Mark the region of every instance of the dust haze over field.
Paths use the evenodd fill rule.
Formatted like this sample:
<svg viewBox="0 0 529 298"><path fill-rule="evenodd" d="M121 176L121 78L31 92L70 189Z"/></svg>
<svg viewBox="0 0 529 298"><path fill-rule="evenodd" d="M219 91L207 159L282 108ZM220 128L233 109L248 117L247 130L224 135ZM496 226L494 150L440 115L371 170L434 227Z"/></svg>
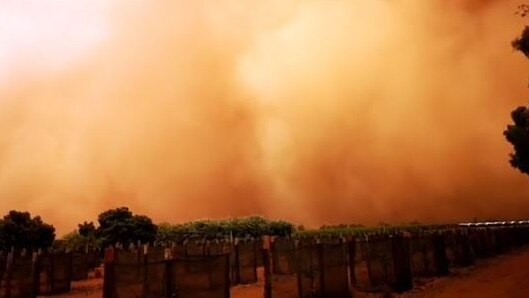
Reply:
<svg viewBox="0 0 529 298"><path fill-rule="evenodd" d="M529 217L529 180L508 166L509 147L501 134L515 105L526 104L529 69L523 58L511 50L510 41L522 31L524 21L514 15L518 1L408 0L307 1L203 1L80 1L70 2L5 0L0 4L0 212L21 208L39 214L65 232L83 220L94 218L102 209L126 205L159 221L177 222L200 218L261 214L311 225L338 222L377 222L432 221Z"/></svg>

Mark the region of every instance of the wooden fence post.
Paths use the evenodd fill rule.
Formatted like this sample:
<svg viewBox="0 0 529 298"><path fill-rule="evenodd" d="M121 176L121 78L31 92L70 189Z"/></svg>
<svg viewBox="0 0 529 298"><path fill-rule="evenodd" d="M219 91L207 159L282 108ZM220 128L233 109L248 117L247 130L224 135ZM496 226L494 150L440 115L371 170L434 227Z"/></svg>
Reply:
<svg viewBox="0 0 529 298"><path fill-rule="evenodd" d="M40 283L39 268L38 263L39 265L39 255L37 252L33 252L32 257L32 273L31 271L32 281L33 286L32 293L33 297L37 297L39 293Z"/></svg>
<svg viewBox="0 0 529 298"><path fill-rule="evenodd" d="M54 276L55 268L55 258L53 252L51 253L49 253L50 263L50 270L49 277L50 287L50 291L53 295L55 292L55 280Z"/></svg>
<svg viewBox="0 0 529 298"><path fill-rule="evenodd" d="M165 266L165 270L166 284L165 283L166 291L166 297L169 298L173 298L174 287L173 286L173 272L172 268L173 268L172 264L173 260L171 259L166 259L164 262Z"/></svg>
<svg viewBox="0 0 529 298"><path fill-rule="evenodd" d="M6 265L5 280L5 297L11 297L11 286L13 271L14 254L13 249L12 249L10 253L8 253Z"/></svg>
<svg viewBox="0 0 529 298"><path fill-rule="evenodd" d="M319 270L320 287L320 292L323 296L326 292L325 278L324 253L323 245L319 240L316 244L317 254L318 263L316 268L320 269Z"/></svg>
<svg viewBox="0 0 529 298"><path fill-rule="evenodd" d="M437 276L444 276L449 275L449 271L448 260L446 253L446 242L445 235L438 232L433 234L434 254L436 273Z"/></svg>
<svg viewBox="0 0 529 298"><path fill-rule="evenodd" d="M355 264L356 258L356 238L354 237L350 239L349 240L347 244L348 248L347 254L348 256L349 269L350 277L350 281L349 281L351 285L352 286L356 285L356 279L355 268L356 262Z"/></svg>
<svg viewBox="0 0 529 298"><path fill-rule="evenodd" d="M374 287L376 285L374 282L374 278L372 269L373 263L373 254L374 256L373 249L373 243L376 239L378 239L373 236L366 236L368 235L364 236L365 246L366 259L367 267L367 273L370 287Z"/></svg>
<svg viewBox="0 0 529 298"><path fill-rule="evenodd" d="M472 249L471 245L468 230L467 233L460 233L459 236L459 242L461 250L461 266L466 267L470 266L474 264L474 258L472 253Z"/></svg>
<svg viewBox="0 0 529 298"><path fill-rule="evenodd" d="M72 270L73 258L73 253L69 252L68 255L68 259L67 274L68 282L69 280L68 287L68 291L71 291L72 287L72 280L73 274Z"/></svg>
<svg viewBox="0 0 529 298"><path fill-rule="evenodd" d="M103 294L103 298L114 298L115 280L115 272L114 268L117 255L116 257L117 252L114 248L110 247L105 249L104 268L104 275Z"/></svg>
<svg viewBox="0 0 529 298"><path fill-rule="evenodd" d="M409 239L403 235L396 235L391 238L392 256L393 268L393 272L395 284L391 285L392 289L398 292L410 291L413 287L410 254L410 244Z"/></svg>
<svg viewBox="0 0 529 298"><path fill-rule="evenodd" d="M149 246L148 244L144 244L143 248L141 251L141 257L142 277L143 289L142 297L147 298L147 294L149 291L148 269L148 254Z"/></svg>
<svg viewBox="0 0 529 298"><path fill-rule="evenodd" d="M231 287L230 267L230 258L229 254L225 254L225 279L224 288L225 286L224 297L226 298L230 298L231 292L230 293Z"/></svg>
<svg viewBox="0 0 529 298"><path fill-rule="evenodd" d="M240 259L239 261L240 253L238 239L236 239L234 244L235 258L234 262L236 263L234 264L235 270L235 284L239 284L241 279L240 274Z"/></svg>
<svg viewBox="0 0 529 298"><path fill-rule="evenodd" d="M301 298L307 296L304 292L302 281L304 268L303 267L303 263L301 259L302 257L302 253L301 249L304 248L308 249L312 254L312 248L308 246L304 247L299 239L298 239L294 241L295 253L295 267L294 271L297 276L297 297ZM313 259L312 255L310 258L311 263ZM308 294L311 295L311 293Z"/></svg>
<svg viewBox="0 0 529 298"><path fill-rule="evenodd" d="M265 248L263 248L262 253L263 258L264 274L264 298L272 298L272 290L271 277L272 279L271 272L270 251L269 249Z"/></svg>

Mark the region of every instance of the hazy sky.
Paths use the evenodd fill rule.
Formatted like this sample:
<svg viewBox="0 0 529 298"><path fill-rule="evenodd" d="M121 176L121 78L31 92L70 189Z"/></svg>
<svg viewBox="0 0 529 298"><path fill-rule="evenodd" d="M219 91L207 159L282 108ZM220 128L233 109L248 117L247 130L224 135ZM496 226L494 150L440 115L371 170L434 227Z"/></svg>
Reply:
<svg viewBox="0 0 529 298"><path fill-rule="evenodd" d="M72 230L79 221L94 220L103 209L126 205L159 221L179 222L192 219L260 214L311 225L338 222L452 221L478 219L529 217L529 180L508 166L509 147L502 135L512 109L527 102L528 63L510 48L510 41L523 30L524 20L514 15L519 0L435 0L269 1L206 1L0 0L0 132L0 214L12 209L28 210L55 224L61 233Z"/></svg>

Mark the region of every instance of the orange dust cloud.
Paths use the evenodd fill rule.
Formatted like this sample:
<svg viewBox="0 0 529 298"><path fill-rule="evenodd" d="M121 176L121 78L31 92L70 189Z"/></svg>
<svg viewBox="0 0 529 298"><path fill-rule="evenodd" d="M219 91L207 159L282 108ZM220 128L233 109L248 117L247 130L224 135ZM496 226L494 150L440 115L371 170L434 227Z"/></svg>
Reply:
<svg viewBox="0 0 529 298"><path fill-rule="evenodd" d="M513 52L509 43L522 31L524 20L514 15L519 0L432 0L278 1L117 1L110 3L84 0L62 6L52 2L8 0L0 4L0 90L0 212L16 209L28 210L55 224L61 233L72 230L79 221L92 220L104 209L125 205L158 221L175 222L203 218L260 214L310 225L341 222L365 223L419 221L437 222L458 220L529 217L529 179L508 166L509 147L501 134L514 107L526 103L528 68L523 56Z"/></svg>

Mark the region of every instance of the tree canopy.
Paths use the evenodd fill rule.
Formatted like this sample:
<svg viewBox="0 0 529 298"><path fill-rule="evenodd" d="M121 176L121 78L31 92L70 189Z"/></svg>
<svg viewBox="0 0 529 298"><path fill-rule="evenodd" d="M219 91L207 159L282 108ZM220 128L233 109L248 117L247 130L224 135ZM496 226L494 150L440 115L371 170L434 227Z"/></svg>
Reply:
<svg viewBox="0 0 529 298"><path fill-rule="evenodd" d="M142 243L151 243L155 241L157 233L158 227L153 223L151 219L143 215L135 215L126 207L120 207L122 208L111 209L99 214L98 218L99 226L96 231L97 236L100 240L103 246L108 246L118 243L125 244L141 242ZM79 226L81 233L81 228L83 228L83 232L87 229L91 229L90 224L85 223Z"/></svg>
<svg viewBox="0 0 529 298"><path fill-rule="evenodd" d="M158 234L157 241L166 243L175 242L182 242L188 240L201 240L228 239L232 237L244 238L245 237L260 237L264 235L283 236L291 236L295 230L294 224L284 221L273 221L257 216L220 220L207 220L197 221L174 225L166 224L161 224Z"/></svg>
<svg viewBox="0 0 529 298"><path fill-rule="evenodd" d="M511 112L511 116L513 124L508 125L506 130L504 131L504 135L509 143L513 145L514 152L510 154L510 165L523 173L529 175L529 109L524 106L520 106ZM520 37L519 37L512 42L513 48L523 53L529 59L529 27L526 27L523 31Z"/></svg>
<svg viewBox="0 0 529 298"><path fill-rule="evenodd" d="M86 221L81 224L78 225L78 232L81 236L89 238L90 237L94 237L96 234L97 230L93 222L86 222Z"/></svg>
<svg viewBox="0 0 529 298"><path fill-rule="evenodd" d="M529 175L529 110L525 107L517 107L511 114L514 124L512 125L508 125L507 130L503 133L507 139L514 147L514 153L511 154L510 164L515 168L516 168L522 172Z"/></svg>
<svg viewBox="0 0 529 298"><path fill-rule="evenodd" d="M12 210L0 220L0 248L7 249L13 248L18 249L34 249L51 247L55 238L55 228L51 225L43 222L40 216L36 216L32 218L29 212L21 212Z"/></svg>

